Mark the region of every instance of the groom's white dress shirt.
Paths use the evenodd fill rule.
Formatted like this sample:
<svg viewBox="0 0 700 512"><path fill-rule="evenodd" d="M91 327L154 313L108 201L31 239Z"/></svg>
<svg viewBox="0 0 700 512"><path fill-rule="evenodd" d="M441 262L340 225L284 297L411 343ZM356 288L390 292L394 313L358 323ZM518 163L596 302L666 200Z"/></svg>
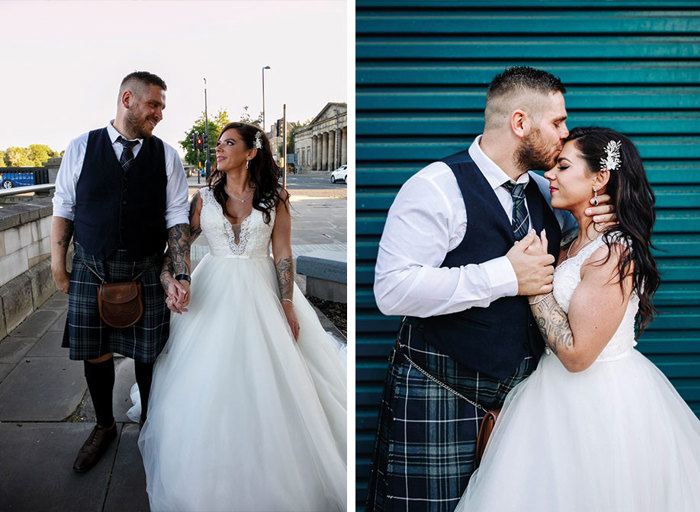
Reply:
<svg viewBox="0 0 700 512"><path fill-rule="evenodd" d="M491 302L506 296L516 296L518 287L515 273L506 255L478 264L472 264L452 268L440 267L447 254L461 243L466 232L467 216L463 198L456 179L450 167L442 162L433 162L411 177L401 188L390 209L380 242L375 271L374 293L379 310L386 315L402 315L425 317L453 313L473 307L487 307ZM512 198L510 192L502 185L510 180L507 174L482 151L479 145L480 136L469 146L469 154L495 192L508 217L512 220ZM531 171L522 175L516 183L527 183L533 178L546 200L550 200L549 181ZM577 229L575 219L568 212L555 210L555 214L564 234Z"/></svg>

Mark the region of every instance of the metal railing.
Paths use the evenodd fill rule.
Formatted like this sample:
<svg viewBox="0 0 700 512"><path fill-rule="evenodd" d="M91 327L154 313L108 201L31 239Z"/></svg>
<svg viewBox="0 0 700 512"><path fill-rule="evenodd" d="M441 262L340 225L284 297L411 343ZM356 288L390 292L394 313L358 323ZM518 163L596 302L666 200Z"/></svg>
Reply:
<svg viewBox="0 0 700 512"><path fill-rule="evenodd" d="M39 193L43 192L47 193L51 190L55 188L55 183L48 183L50 184L35 185L23 186L19 187L15 187L7 189L0 189L0 197L18 195L28 193Z"/></svg>

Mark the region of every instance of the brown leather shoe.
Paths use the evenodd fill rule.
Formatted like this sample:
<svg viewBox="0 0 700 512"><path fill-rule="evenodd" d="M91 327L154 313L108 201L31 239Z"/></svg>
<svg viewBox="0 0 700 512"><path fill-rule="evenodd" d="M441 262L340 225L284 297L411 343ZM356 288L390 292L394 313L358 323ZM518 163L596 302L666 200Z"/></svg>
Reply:
<svg viewBox="0 0 700 512"><path fill-rule="evenodd" d="M78 455L74 463L73 468L76 472L84 472L92 468L99 460L111 442L116 438L117 432L116 422L109 428L101 427L100 425L96 425L87 439L79 451Z"/></svg>

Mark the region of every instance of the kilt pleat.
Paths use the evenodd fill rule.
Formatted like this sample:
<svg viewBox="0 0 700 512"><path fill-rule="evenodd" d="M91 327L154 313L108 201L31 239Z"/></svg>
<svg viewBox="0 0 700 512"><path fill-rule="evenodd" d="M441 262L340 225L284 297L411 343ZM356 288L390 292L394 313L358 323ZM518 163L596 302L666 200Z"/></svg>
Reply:
<svg viewBox="0 0 700 512"><path fill-rule="evenodd" d="M126 258L126 252L120 249L106 260L98 260L84 252L76 243L71 273L65 338L64 345L70 347L70 358L74 360L95 359L109 353L118 353L142 363L153 363L168 339L170 312L165 303L165 295L159 279L162 261L162 256L156 255L134 261ZM107 283L128 281L136 279L142 283L144 310L142 317L134 326L122 329L110 327L103 322L99 315L97 299L97 286L102 283L101 278Z"/></svg>
<svg viewBox="0 0 700 512"><path fill-rule="evenodd" d="M391 358L385 383L375 447L367 511L411 511L450 512L456 507L474 469L474 456L478 429L485 412L466 401L458 393L489 410L499 408L510 390L534 370L537 360L528 356L509 379L499 381L460 365L456 361L424 341L421 329L404 321L400 331L396 348Z"/></svg>

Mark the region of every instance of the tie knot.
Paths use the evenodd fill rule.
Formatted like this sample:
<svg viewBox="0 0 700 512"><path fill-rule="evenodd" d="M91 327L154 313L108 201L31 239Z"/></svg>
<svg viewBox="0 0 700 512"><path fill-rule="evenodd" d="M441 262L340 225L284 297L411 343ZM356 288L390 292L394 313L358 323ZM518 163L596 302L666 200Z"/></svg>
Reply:
<svg viewBox="0 0 700 512"><path fill-rule="evenodd" d="M119 136L117 140L125 149L127 149L131 150L134 146L138 144L140 142L137 140L132 141L126 139L121 136Z"/></svg>
<svg viewBox="0 0 700 512"><path fill-rule="evenodd" d="M522 184L512 183L509 181L503 184L503 187L506 188L514 199L516 198L521 199L524 197L524 189L527 184Z"/></svg>

